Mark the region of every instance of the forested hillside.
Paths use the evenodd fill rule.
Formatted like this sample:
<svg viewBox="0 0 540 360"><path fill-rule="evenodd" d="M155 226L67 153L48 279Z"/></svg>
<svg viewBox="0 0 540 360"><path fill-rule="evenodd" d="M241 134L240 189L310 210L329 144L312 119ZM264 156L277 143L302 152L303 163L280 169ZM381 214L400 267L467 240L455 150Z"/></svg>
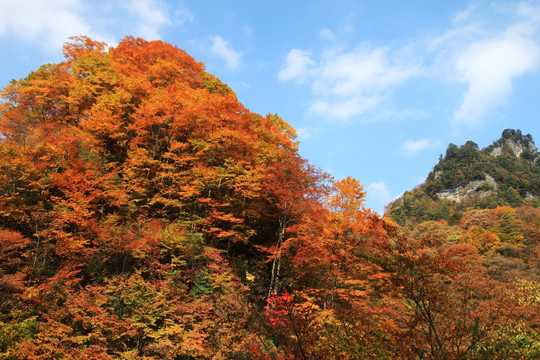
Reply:
<svg viewBox="0 0 540 360"><path fill-rule="evenodd" d="M442 155L425 182L413 190L407 192L399 199L390 204L391 217L402 225L413 225L421 221L443 219L452 223L457 222L465 210L470 208L483 209L493 209L499 206L519 207L528 203L536 207L540 206L540 155L530 134L525 135L519 130L508 129L503 131L501 138L484 149L479 149L476 143L469 141L460 147L450 143L443 158Z"/></svg>
<svg viewBox="0 0 540 360"><path fill-rule="evenodd" d="M539 242L538 231L540 223L539 217L540 193L540 155L530 134L525 135L519 130L508 129L503 131L502 136L491 145L480 150L474 142L470 141L460 147L450 143L445 155L434 168L424 184L405 194L389 206L389 216L401 224L413 229L416 237L430 235L434 231L448 243L466 242L475 245L484 256L483 263L494 277L511 277L514 271L538 280L540 276L540 264L538 260Z"/></svg>
<svg viewBox="0 0 540 360"><path fill-rule="evenodd" d="M436 169L412 206L427 200L419 215L404 206L391 211L395 221L381 217L364 207L365 192L357 179L334 180L299 156L294 129L276 114L261 115L250 112L238 100L233 91L182 50L164 42L127 37L114 47L80 36L64 46L65 62L44 65L23 79L15 80L1 91L0 120L0 359L537 359L540 353L538 264L540 229L540 210L530 197L538 197L538 159L532 150L524 151L516 163L501 142L500 162L516 164L522 173L489 173L497 182L497 189L486 186L485 210L440 201L432 195L461 183L445 176L455 157L488 157L473 145L447 151L446 163ZM498 177L517 178L515 202ZM485 180L480 172L466 171L465 181ZM444 207L441 216L428 214Z"/></svg>

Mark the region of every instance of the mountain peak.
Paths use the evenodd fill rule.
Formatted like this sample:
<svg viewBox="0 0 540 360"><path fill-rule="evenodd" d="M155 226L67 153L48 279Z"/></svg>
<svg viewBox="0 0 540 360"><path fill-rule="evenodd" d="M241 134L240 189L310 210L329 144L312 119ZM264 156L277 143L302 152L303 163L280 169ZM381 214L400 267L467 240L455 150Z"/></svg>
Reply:
<svg viewBox="0 0 540 360"><path fill-rule="evenodd" d="M426 181L413 190L405 193L402 197L389 205L391 217L400 223L440 219L451 220L452 213L458 214L468 208L489 209L499 206L520 206L526 203L531 203L536 206L540 206L540 155L530 134L525 135L519 130L508 129L503 131L501 138L488 147L480 149L474 141L468 141L462 146L451 144L427 177Z"/></svg>
<svg viewBox="0 0 540 360"><path fill-rule="evenodd" d="M494 142L491 146L486 149L489 154L493 156L500 156L506 148L512 154L517 157L523 156L524 157L537 162L539 158L536 146L530 134L524 135L522 134L521 130L506 129L504 130L500 139Z"/></svg>

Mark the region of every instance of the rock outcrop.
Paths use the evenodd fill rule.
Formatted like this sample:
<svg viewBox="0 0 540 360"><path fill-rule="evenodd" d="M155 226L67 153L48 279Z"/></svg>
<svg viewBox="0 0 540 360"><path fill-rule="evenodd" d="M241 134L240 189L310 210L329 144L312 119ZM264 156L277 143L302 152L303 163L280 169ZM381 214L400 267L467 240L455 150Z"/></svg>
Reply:
<svg viewBox="0 0 540 360"><path fill-rule="evenodd" d="M526 149L534 153L537 152L537 149L534 142L532 140L527 142L519 141L515 141L511 139L506 139L502 144L496 146L491 149L490 155L495 156L499 156L502 154L503 146L507 146L513 153L517 157L521 156Z"/></svg>
<svg viewBox="0 0 540 360"><path fill-rule="evenodd" d="M472 181L463 186L458 186L454 188L444 190L436 194L437 198L452 200L458 202L462 201L464 198L476 196L480 198L484 198L488 196L492 191L497 189L497 182L490 175L486 174L486 180L478 180ZM485 187L485 190L481 189Z"/></svg>

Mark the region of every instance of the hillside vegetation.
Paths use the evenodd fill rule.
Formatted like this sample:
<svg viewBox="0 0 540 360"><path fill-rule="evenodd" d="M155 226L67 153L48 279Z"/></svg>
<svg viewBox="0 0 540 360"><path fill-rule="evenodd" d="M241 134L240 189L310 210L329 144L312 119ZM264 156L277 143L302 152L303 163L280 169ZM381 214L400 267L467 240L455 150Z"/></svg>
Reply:
<svg viewBox="0 0 540 360"><path fill-rule="evenodd" d="M538 196L537 158L532 150L524 151L516 162L503 143L497 167L491 168L490 154L473 146L449 149L444 163L431 174L426 185L405 196L390 213L397 222L377 215L364 207L365 192L357 179L334 180L299 156L294 129L276 114L261 115L250 112L238 100L233 91L182 50L164 42L127 37L114 47L80 36L64 46L65 62L45 65L3 89L0 110L0 359L537 359L540 352L538 263L540 227L540 210L528 198ZM436 198L441 190L463 184L445 173L462 165L453 158L484 159L473 174L463 168L465 182L487 179L487 174L497 180L497 187L482 186L488 197L476 197L487 205L476 208Z"/></svg>
<svg viewBox="0 0 540 360"><path fill-rule="evenodd" d="M413 190L407 192L399 199L389 205L390 217L402 225L413 225L426 220L445 220L453 224L458 222L464 211L468 209L494 209L499 206L518 207L527 204L536 207L540 206L540 155L530 134L524 136L520 130L506 129L501 138L481 151L476 143L469 141L460 147L450 143L443 158L442 155L425 182Z"/></svg>
<svg viewBox="0 0 540 360"><path fill-rule="evenodd" d="M497 278L504 277L509 280L514 272L520 272L538 280L540 276L540 266L538 262L539 236L540 155L530 134L525 135L519 130L506 129L502 134L501 138L484 149L479 149L476 143L469 141L460 147L453 144L449 145L445 156L440 158L424 184L404 194L401 198L390 204L388 216L402 225L410 228L416 237L433 236L441 241L449 243L465 242L474 245L483 255L483 262L492 276Z"/></svg>

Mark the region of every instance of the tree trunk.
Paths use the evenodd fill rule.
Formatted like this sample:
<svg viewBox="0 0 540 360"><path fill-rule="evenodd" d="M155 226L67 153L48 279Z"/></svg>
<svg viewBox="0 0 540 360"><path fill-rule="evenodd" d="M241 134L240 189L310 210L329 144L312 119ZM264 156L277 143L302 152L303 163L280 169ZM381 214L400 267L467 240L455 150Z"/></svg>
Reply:
<svg viewBox="0 0 540 360"><path fill-rule="evenodd" d="M286 223L284 216L280 216L277 240L277 243L276 243L278 250L277 256L274 256L272 263L271 278L270 284L267 296L269 299L272 295L277 293L279 281L279 277L281 265L281 246L283 242L284 238L284 234Z"/></svg>

